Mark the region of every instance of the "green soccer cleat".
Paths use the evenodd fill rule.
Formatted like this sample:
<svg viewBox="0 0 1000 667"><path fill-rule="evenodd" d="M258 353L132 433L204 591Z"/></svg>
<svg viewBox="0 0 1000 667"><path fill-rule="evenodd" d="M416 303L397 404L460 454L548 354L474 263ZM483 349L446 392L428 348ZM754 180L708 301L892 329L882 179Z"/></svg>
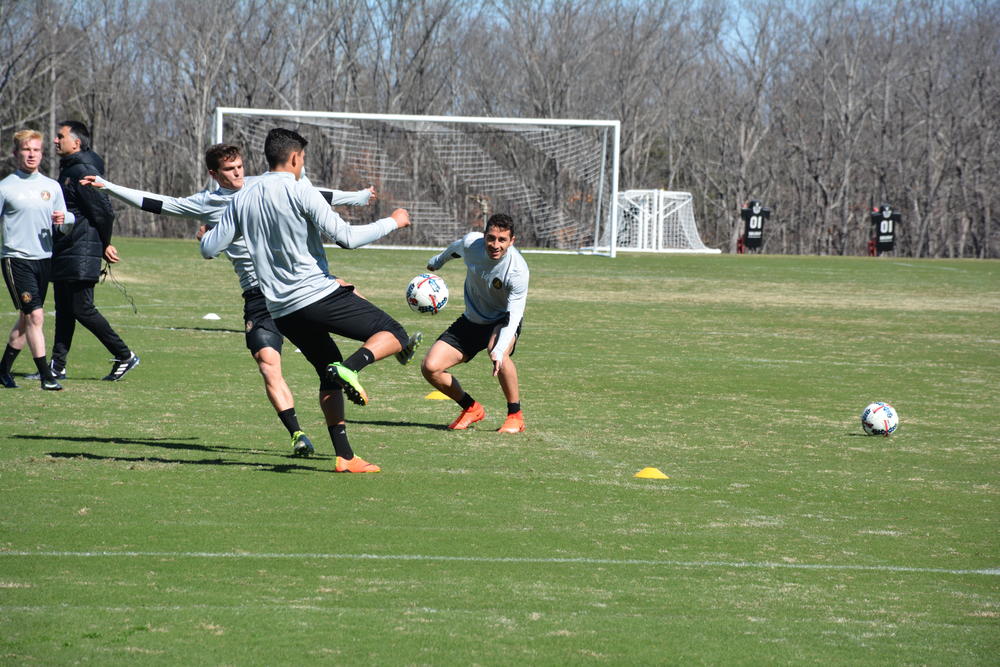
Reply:
<svg viewBox="0 0 1000 667"><path fill-rule="evenodd" d="M310 457L314 452L314 448L309 438L303 431L299 430L294 433L291 440L293 452L293 456L304 457Z"/></svg>
<svg viewBox="0 0 1000 667"><path fill-rule="evenodd" d="M358 405L365 406L368 402L368 397L358 378L358 373L346 367L341 362L336 362L329 365L327 369L328 379L340 386L349 400Z"/></svg>
<svg viewBox="0 0 1000 667"><path fill-rule="evenodd" d="M416 350L419 346L422 340L422 332L416 332L409 337L407 345L399 352L398 351L395 355L396 360L402 365L407 365L413 358Z"/></svg>

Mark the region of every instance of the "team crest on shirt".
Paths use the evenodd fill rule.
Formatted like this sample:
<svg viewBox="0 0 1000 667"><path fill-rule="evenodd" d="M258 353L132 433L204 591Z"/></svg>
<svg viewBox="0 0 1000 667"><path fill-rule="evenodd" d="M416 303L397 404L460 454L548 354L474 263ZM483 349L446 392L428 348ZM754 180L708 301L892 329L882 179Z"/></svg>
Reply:
<svg viewBox="0 0 1000 667"><path fill-rule="evenodd" d="M27 292L22 292L21 297L22 302L26 304L30 303L32 299L32 297L31 293Z"/></svg>
<svg viewBox="0 0 1000 667"><path fill-rule="evenodd" d="M49 191L45 190L46 191L41 191L40 196L43 201L47 201L51 200L52 196L52 195Z"/></svg>
<svg viewBox="0 0 1000 667"><path fill-rule="evenodd" d="M252 330L254 325L253 321L249 320L245 320L245 329L248 334L251 330Z"/></svg>
<svg viewBox="0 0 1000 667"><path fill-rule="evenodd" d="M492 281L492 287L495 289L500 289L502 286L502 282L498 277L494 277Z"/></svg>

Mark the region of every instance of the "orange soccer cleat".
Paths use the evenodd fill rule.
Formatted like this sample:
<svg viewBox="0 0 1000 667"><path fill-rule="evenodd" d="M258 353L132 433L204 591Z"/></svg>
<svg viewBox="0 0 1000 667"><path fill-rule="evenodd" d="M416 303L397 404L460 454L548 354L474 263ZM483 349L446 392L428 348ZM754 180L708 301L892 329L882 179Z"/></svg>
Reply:
<svg viewBox="0 0 1000 667"><path fill-rule="evenodd" d="M380 467L366 461L360 457L355 455L352 459L348 460L338 456L336 459L335 471L339 473L345 472L354 473L371 473L380 472Z"/></svg>
<svg viewBox="0 0 1000 667"><path fill-rule="evenodd" d="M447 427L448 429L455 430L463 430L468 428L474 423L483 420L485 416L485 411L482 405L477 401L467 409L463 410L457 419Z"/></svg>
<svg viewBox="0 0 1000 667"><path fill-rule="evenodd" d="M504 423L498 430L498 432L505 433L517 433L525 431L525 425L522 411L517 412L512 414L508 414Z"/></svg>

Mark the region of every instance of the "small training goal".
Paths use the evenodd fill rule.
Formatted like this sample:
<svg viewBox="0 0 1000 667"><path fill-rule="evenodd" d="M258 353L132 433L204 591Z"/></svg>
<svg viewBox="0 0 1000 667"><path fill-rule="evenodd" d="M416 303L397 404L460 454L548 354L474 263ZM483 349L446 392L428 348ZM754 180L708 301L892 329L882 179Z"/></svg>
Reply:
<svg viewBox="0 0 1000 667"><path fill-rule="evenodd" d="M626 190L618 194L618 222L616 226L616 250L621 251L669 252L678 253L721 253L718 249L709 248L703 243L696 225L691 193L661 190Z"/></svg>

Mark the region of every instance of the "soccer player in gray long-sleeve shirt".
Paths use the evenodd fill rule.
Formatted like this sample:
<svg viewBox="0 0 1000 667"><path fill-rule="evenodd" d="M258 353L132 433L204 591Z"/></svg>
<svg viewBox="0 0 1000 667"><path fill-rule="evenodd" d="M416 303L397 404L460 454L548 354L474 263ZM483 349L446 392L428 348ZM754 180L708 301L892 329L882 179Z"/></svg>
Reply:
<svg viewBox="0 0 1000 667"><path fill-rule="evenodd" d="M280 420L290 434L294 455L307 456L315 450L307 435L301 430L295 411L293 395L282 374L281 355L283 340L267 309L248 250L241 239L236 239L224 252L231 261L243 291L246 346L256 362L265 386L265 391ZM206 149L205 160L208 172L219 185L217 189L203 191L187 197L177 198L123 187L96 176L88 176L80 183L103 189L119 200L148 212L192 219L203 223L202 233L220 220L227 206L240 189L252 183L257 177L245 177L241 153L238 147L226 144L217 144ZM331 205L366 205L374 195L374 188L349 193L332 190L320 191Z"/></svg>
<svg viewBox="0 0 1000 667"><path fill-rule="evenodd" d="M33 130L20 130L13 135L13 156L17 170L0 181L0 235L3 241L0 259L4 280L19 316L10 334L0 364L0 388L17 388L10 372L13 362L24 346L28 346L39 374L42 390L62 390L46 361L43 327L44 312L43 307L49 281L53 243L52 224L73 223L73 214L68 212L59 183L38 172L42 157L42 134Z"/></svg>
<svg viewBox="0 0 1000 667"><path fill-rule="evenodd" d="M343 398L345 393L354 402L364 406L369 400L358 379L358 372L370 363L400 352L411 342L401 324L330 275L320 236L321 231L342 247L352 248L372 242L394 230L411 224L406 210L397 208L390 217L357 227L348 224L332 211L318 192L302 179L307 141L296 132L277 127L269 132L265 142L265 156L271 170L236 195L217 226L202 236L201 247L204 257L214 257L241 236L247 247L270 312L280 332L300 348L320 376L320 403L337 456L336 471L357 473L378 472L380 468L355 455L347 437ZM329 332L364 342L363 346L345 360Z"/></svg>
<svg viewBox="0 0 1000 667"><path fill-rule="evenodd" d="M515 238L514 220L506 214L497 214L490 217L483 233L472 232L454 242L428 262L427 269L437 272L447 261L462 257L467 268L464 286L465 312L438 339L429 350L422 364L422 373L431 385L458 403L463 409L460 415L448 428L462 431L485 417L485 408L463 390L459 382L448 370L459 363L469 362L481 350L488 349L492 361L493 375L497 377L507 401L507 417L498 432L515 433L526 430L521 409L517 372L511 357L520 335L529 282L529 271L525 260L513 245Z"/></svg>

